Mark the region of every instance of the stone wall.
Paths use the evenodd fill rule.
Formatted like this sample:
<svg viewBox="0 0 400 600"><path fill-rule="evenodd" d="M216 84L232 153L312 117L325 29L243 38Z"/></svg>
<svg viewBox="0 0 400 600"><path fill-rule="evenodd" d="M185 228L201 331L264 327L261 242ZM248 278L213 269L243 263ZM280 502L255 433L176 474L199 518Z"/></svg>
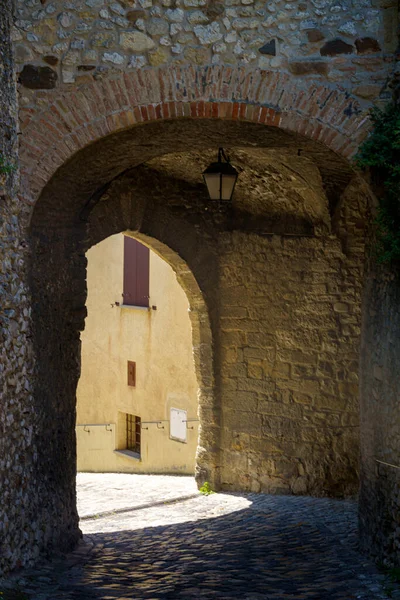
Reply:
<svg viewBox="0 0 400 600"><path fill-rule="evenodd" d="M375 232L371 225L369 235L369 259L367 263L363 302L363 316L360 376L361 483L360 488L359 523L361 547L386 565L400 566L400 521L399 517L400 499L400 427L399 408L400 380L399 375L400 353L400 291L399 264L384 266L377 264L374 258ZM394 69L390 85L395 103L400 107L400 57L398 44ZM377 199L371 205L371 212L375 214ZM398 13L396 21L398 36L400 22ZM383 190L377 190L379 197Z"/></svg>
<svg viewBox="0 0 400 600"><path fill-rule="evenodd" d="M78 85L85 80L104 77L113 70L133 70L170 63L175 65L192 64L248 65L263 69L284 71L299 77L309 76L339 83L360 98L377 98L384 87L388 70L388 54L396 48L396 0L386 0L381 6L375 0L353 1L316 0L263 2L259 0L164 0L128 0L119 2L110 0L72 0L66 3L59 0L19 0L17 5L16 36L16 51L21 83L25 88L22 95L23 104L27 104L32 96L28 89L50 89L62 83Z"/></svg>
<svg viewBox="0 0 400 600"><path fill-rule="evenodd" d="M26 285L26 244L20 230L19 218L21 209L16 193L18 185L17 118L17 104L15 82L14 62L11 44L12 10L12 0L4 0L0 12L0 213L0 488L1 492L0 513L0 573L3 566L14 567L21 563L25 556L38 556L33 543L37 532L37 524L33 517L37 503L34 491L35 473L34 415L32 408L31 383L32 365L29 335L29 319L30 315Z"/></svg>
<svg viewBox="0 0 400 600"><path fill-rule="evenodd" d="M363 312L363 341L361 351L361 441L362 446L360 505L360 525L361 543L364 550L390 565L400 566L400 520L399 516L400 496L400 424L399 401L400 327L400 285L398 275L374 264L369 271L364 293Z"/></svg>
<svg viewBox="0 0 400 600"><path fill-rule="evenodd" d="M238 234L223 236L220 249L221 261L220 265L222 382L222 467L221 482L224 488L267 492L341 496L356 494L358 487L358 463L359 441L358 418L358 367L360 320L360 302L364 249L364 230L359 226L365 212L365 198L351 185L340 207L342 228L353 232L346 246L335 236L303 238L272 236L266 238Z"/></svg>

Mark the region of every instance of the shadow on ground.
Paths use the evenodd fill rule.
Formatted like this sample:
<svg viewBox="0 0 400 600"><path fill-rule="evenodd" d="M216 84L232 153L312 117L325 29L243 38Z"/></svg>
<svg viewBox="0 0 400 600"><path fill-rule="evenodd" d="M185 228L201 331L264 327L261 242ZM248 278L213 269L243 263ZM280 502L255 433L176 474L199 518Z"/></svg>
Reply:
<svg viewBox="0 0 400 600"><path fill-rule="evenodd" d="M92 534L88 538L95 542L95 548L87 564L77 565L63 574L53 590L53 596L31 596L55 600L101 600L201 598L237 599L304 600L372 600L389 597L383 592L382 579L374 565L357 551L355 508L351 503L303 498L253 496L251 507L221 517L141 529Z"/></svg>

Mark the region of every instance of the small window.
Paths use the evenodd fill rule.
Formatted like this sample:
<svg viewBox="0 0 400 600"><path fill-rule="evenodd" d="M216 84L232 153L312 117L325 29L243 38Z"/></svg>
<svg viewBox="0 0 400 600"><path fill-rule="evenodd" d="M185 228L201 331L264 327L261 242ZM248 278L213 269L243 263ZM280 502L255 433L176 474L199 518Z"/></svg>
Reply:
<svg viewBox="0 0 400 600"><path fill-rule="evenodd" d="M129 414L126 414L126 449L139 455L140 455L141 451L141 418L137 416Z"/></svg>
<svg viewBox="0 0 400 600"><path fill-rule="evenodd" d="M150 252L148 248L134 239L124 235L124 263L123 286L123 305L149 307L149 256Z"/></svg>
<svg viewBox="0 0 400 600"><path fill-rule="evenodd" d="M135 387L136 385L136 363L133 361L128 361L127 364L127 380L128 386Z"/></svg>

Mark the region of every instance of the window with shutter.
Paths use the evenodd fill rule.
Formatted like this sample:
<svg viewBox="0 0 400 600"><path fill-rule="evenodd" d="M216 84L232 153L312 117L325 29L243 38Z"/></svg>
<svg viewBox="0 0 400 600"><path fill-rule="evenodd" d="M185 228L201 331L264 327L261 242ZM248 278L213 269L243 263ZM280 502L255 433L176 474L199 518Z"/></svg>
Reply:
<svg viewBox="0 0 400 600"><path fill-rule="evenodd" d="M129 386L135 387L136 385L136 362L132 361L128 361L127 363L128 369L127 368L128 376L128 380L127 382Z"/></svg>
<svg viewBox="0 0 400 600"><path fill-rule="evenodd" d="M123 304L127 305L149 307L149 249L145 246L132 238L124 236L124 267L123 290Z"/></svg>

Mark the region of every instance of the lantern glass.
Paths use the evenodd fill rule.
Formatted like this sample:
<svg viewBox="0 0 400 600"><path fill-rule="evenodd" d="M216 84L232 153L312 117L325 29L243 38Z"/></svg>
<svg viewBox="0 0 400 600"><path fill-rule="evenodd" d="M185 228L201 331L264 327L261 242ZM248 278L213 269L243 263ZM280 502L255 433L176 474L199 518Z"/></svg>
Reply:
<svg viewBox="0 0 400 600"><path fill-rule="evenodd" d="M203 177L207 187L210 199L214 201L230 201L232 197L238 176L238 173L226 158L222 149L219 149L218 162L212 163L209 166L203 173ZM226 162L222 162L222 157L225 157Z"/></svg>
<svg viewBox="0 0 400 600"><path fill-rule="evenodd" d="M231 199L237 178L237 174L205 173L204 178L208 191L211 200L220 201L218 200L227 201Z"/></svg>

